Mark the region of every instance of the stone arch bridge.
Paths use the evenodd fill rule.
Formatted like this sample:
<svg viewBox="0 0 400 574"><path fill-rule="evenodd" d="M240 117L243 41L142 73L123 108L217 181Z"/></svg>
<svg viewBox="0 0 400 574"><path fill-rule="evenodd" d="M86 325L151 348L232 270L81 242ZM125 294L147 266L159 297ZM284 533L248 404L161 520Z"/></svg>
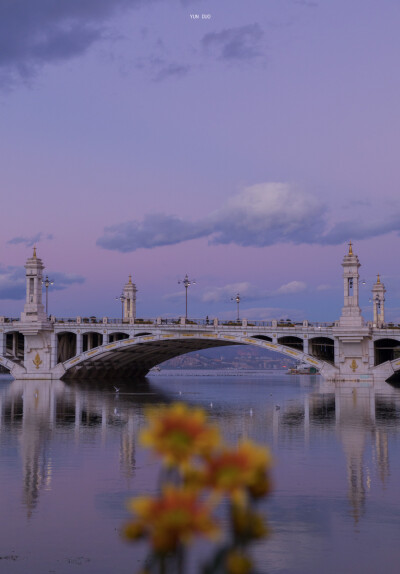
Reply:
<svg viewBox="0 0 400 574"><path fill-rule="evenodd" d="M400 327L391 326L376 328L372 324L364 326L362 336L367 342L363 357L350 361L341 351L341 347L346 339L348 344L361 336L360 332L351 334L338 323L325 323L262 321L221 322L216 319L212 322L163 319L140 321L128 321L90 318L86 320L78 317L73 319L52 319L46 342L43 336L42 350L30 355L31 364L26 364L25 354L29 349L30 335L20 331L17 320L2 323L0 355L0 364L18 379L31 378L63 379L76 378L97 380L112 376L120 378L146 374L153 367L173 357L197 350L229 345L251 345L286 355L314 367L328 380L371 381L375 378L386 379L400 370Z"/></svg>
<svg viewBox="0 0 400 574"><path fill-rule="evenodd" d="M188 320L184 318L141 320L136 317L136 287L130 275L119 298L122 304L121 320L91 317L87 318L59 319L49 315L42 302L42 291L49 281L43 281L43 263L36 253L36 248L26 263L26 301L19 319L0 317L0 368L10 371L14 378L32 380L79 378L126 377L136 374L144 375L154 366L175 356L196 350L227 345L253 345L283 354L314 367L328 380L371 384L376 380L400 377L400 325L386 323L384 311L386 289L378 276L372 288L373 320L368 322L363 318L359 304L359 261L350 243L342 262L343 274L344 303L340 318L332 323L276 321L220 321Z"/></svg>

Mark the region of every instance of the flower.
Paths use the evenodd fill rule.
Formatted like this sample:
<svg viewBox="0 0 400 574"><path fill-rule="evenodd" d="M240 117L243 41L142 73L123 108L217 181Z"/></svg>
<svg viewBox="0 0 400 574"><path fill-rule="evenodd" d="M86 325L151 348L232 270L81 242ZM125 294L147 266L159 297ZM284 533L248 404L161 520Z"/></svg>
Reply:
<svg viewBox="0 0 400 574"><path fill-rule="evenodd" d="M129 506L136 515L136 519L125 527L125 535L129 538L137 538L130 536L130 532L138 533L142 536L149 536L153 549L159 553L164 553L175 551L179 545L189 543L194 535L200 535L215 538L219 531L211 512L210 506L201 501L194 490L182 487L167 485L158 497L140 497L132 499Z"/></svg>
<svg viewBox="0 0 400 574"><path fill-rule="evenodd" d="M226 570L228 574L250 574L252 567L252 563L249 557L244 553L238 550L231 550L228 554L226 558L225 563Z"/></svg>
<svg viewBox="0 0 400 574"><path fill-rule="evenodd" d="M175 403L170 406L150 410L148 414L149 428L143 431L140 438L143 445L152 447L169 465L186 463L193 456L205 456L211 453L220 443L220 436L219 431L216 427L206 424L206 416L203 410L189 407L182 403Z"/></svg>
<svg viewBox="0 0 400 574"><path fill-rule="evenodd" d="M268 531L262 515L247 507L237 504L233 504L231 510L231 520L234 533L236 538L240 539L243 543L252 540L264 538L268 535Z"/></svg>
<svg viewBox="0 0 400 574"><path fill-rule="evenodd" d="M242 494L245 488L254 498L259 498L266 495L269 491L270 487L267 471L271 464L271 457L268 449L259 446L249 441L242 441L236 449L226 448L217 453L211 455L207 461L204 480L205 485L218 491L224 492L235 496Z"/></svg>

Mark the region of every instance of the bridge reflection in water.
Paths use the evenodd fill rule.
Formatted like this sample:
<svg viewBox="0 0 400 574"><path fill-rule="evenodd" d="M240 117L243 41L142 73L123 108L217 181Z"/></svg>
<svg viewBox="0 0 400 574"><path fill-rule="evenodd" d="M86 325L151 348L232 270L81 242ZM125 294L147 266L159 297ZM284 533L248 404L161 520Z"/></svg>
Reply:
<svg viewBox="0 0 400 574"><path fill-rule="evenodd" d="M221 376L217 384L212 376L207 382L201 377L203 392L193 393L193 384L185 391L186 378L177 378L171 388L167 379L157 376L152 383L164 382L158 386L144 381L132 391L131 387L116 391L111 383L103 387L69 385L61 381L44 382L24 381L2 382L0 398L0 422L2 446L18 437L18 450L22 472L21 496L27 515L31 516L39 502L40 492L52 489L52 483L62 471L55 467L53 442L58 443L61 434L72 449L89 436L94 443L106 443L110 435L119 434L120 442L118 455L121 474L131 480L136 473L137 441L138 433L143 424L143 407L148 404L163 403L182 397L177 390L179 386L186 402L204 403L227 437L234 441L247 435L260 442L269 442L277 454L289 444L297 445L297 452L307 448L314 439L333 434L339 438L346 460L346 476L335 476L339 481L347 481L348 510L356 523L363 517L373 472L384 486L390 473L389 454L389 432L397 442L400 429L400 392L384 383L378 388L335 388L327 383L318 383L317 387L287 400L281 398L279 405L267 397L247 411L245 406L252 399L246 396L242 402L229 408L219 404L218 396L211 407L204 395L212 386L221 388ZM364 461L366 449L372 449L374 455L367 465ZM298 383L297 377L290 377L291 384ZM322 452L322 459L332 454ZM324 471L320 469L320 476L323 481Z"/></svg>

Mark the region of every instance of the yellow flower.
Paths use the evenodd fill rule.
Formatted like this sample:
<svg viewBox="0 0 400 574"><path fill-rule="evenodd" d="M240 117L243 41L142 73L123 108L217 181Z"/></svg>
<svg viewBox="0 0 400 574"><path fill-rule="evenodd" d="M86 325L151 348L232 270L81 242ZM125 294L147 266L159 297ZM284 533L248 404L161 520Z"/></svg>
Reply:
<svg viewBox="0 0 400 574"><path fill-rule="evenodd" d="M269 491L269 483L267 472L271 464L271 457L268 450L255 444L250 441L242 441L236 449L227 448L215 454L211 455L207 461L207 467L205 473L205 484L210 488L230 494L236 495L245 489L249 491L252 496L257 497L263 496Z"/></svg>
<svg viewBox="0 0 400 574"><path fill-rule="evenodd" d="M245 506L234 504L232 508L232 524L235 535L243 540L251 540L263 538L268 535L268 531L262 516Z"/></svg>
<svg viewBox="0 0 400 574"><path fill-rule="evenodd" d="M220 434L217 428L206 424L206 416L203 410L189 407L182 403L176 403L170 406L153 409L148 412L149 427L142 432L140 438L143 445L153 448L169 464L179 464L187 462L191 457L199 455L204 456L209 455L220 443Z"/></svg>
<svg viewBox="0 0 400 574"><path fill-rule="evenodd" d="M219 531L212 516L210 506L202 502L195 491L185 488L180 488L170 485L165 487L159 497L141 497L134 499L130 502L130 508L136 515L136 520L127 526L125 532L129 535L130 530L142 532L149 537L153 548L157 552L164 553L176 550L179 544L186 544L190 542L194 535L201 535L214 538Z"/></svg>
<svg viewBox="0 0 400 574"><path fill-rule="evenodd" d="M232 550L227 555L225 564L227 573L230 574L250 574L252 567L252 563L250 559L247 555L242 552L238 550Z"/></svg>

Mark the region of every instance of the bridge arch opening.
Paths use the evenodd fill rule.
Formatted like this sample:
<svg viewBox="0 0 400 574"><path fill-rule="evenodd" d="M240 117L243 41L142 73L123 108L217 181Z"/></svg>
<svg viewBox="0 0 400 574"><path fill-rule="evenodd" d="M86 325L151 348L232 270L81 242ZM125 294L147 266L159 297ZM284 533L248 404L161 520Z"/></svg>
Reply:
<svg viewBox="0 0 400 574"><path fill-rule="evenodd" d="M24 358L24 335L18 331L7 332L6 337L5 356L13 361L13 362L18 363L22 362Z"/></svg>
<svg viewBox="0 0 400 574"><path fill-rule="evenodd" d="M71 332L63 332L57 334L57 362L63 362L75 356L77 351L77 337L75 333Z"/></svg>
<svg viewBox="0 0 400 574"><path fill-rule="evenodd" d="M109 341L110 343L129 338L129 336L127 333L123 332L113 332L115 333L110 333L109 337Z"/></svg>
<svg viewBox="0 0 400 574"><path fill-rule="evenodd" d="M387 361L391 361L396 359L400 357L400 341L393 339L385 338L387 339L379 339L374 342L374 354L375 366L379 365Z"/></svg>
<svg viewBox="0 0 400 574"><path fill-rule="evenodd" d="M139 332L139 333L134 334L135 338L137 337L146 336L152 335L152 333L150 332Z"/></svg>
<svg viewBox="0 0 400 574"><path fill-rule="evenodd" d="M298 350L303 351L303 339L300 338L295 336L283 336L278 339L278 343L285 346Z"/></svg>
<svg viewBox="0 0 400 574"><path fill-rule="evenodd" d="M254 339L257 339L266 341L271 342L274 340L271 337L262 335L256 335L251 337Z"/></svg>
<svg viewBox="0 0 400 574"><path fill-rule="evenodd" d="M95 332L87 332L83 334L82 341L82 351L84 352L93 349L102 345L103 341L103 336L101 333Z"/></svg>
<svg viewBox="0 0 400 574"><path fill-rule="evenodd" d="M309 340L310 349L310 354L318 359L334 364L334 340L327 337L315 337Z"/></svg>

